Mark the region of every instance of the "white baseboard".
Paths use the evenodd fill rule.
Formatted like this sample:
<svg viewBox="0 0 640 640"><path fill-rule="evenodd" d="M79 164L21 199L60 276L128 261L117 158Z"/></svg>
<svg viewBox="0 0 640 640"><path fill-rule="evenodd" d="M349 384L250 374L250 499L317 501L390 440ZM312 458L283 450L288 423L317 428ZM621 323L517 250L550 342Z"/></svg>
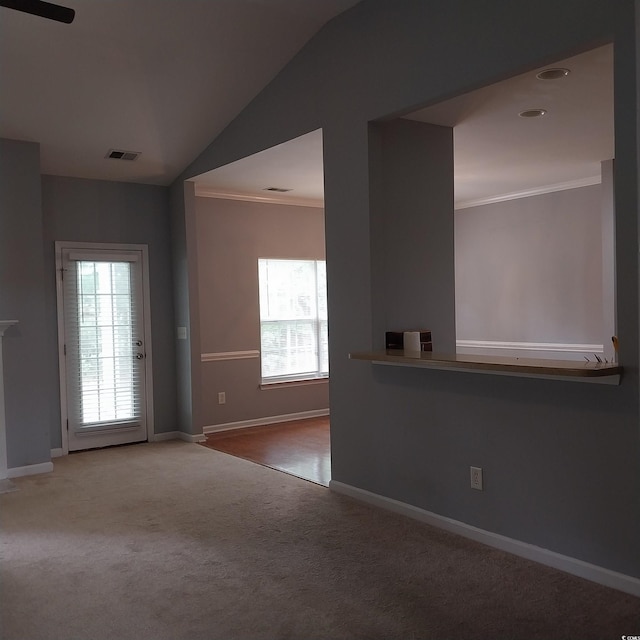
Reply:
<svg viewBox="0 0 640 640"><path fill-rule="evenodd" d="M163 441L179 439L179 431L173 431L169 432L151 434L148 439L149 442L159 442Z"/></svg>
<svg viewBox="0 0 640 640"><path fill-rule="evenodd" d="M620 573L498 534L443 516L430 512L414 506L336 481L332 480L329 485L330 490L353 498L412 518L436 527L513 554L623 592L640 597L640 579Z"/></svg>
<svg viewBox="0 0 640 640"><path fill-rule="evenodd" d="M159 442L173 440L180 440L193 443L201 442L205 440L204 434L191 435L177 430L175 431L153 434L149 438L149 442Z"/></svg>
<svg viewBox="0 0 640 640"><path fill-rule="evenodd" d="M178 432L178 439L186 442L195 443L203 442L207 439L204 434L197 434L193 435L182 432Z"/></svg>
<svg viewBox="0 0 640 640"><path fill-rule="evenodd" d="M9 468L7 472L7 478L15 478L51 472L53 471L53 463L50 462L41 463L19 467Z"/></svg>
<svg viewBox="0 0 640 640"><path fill-rule="evenodd" d="M329 415L329 408L274 416L270 416L248 420L226 423L215 425L206 426L202 429L204 434L240 429L257 426L262 426L266 425L325 416Z"/></svg>
<svg viewBox="0 0 640 640"><path fill-rule="evenodd" d="M205 440L205 436L200 434L195 436L181 432L176 430L177 431L166 432L154 434L151 434L148 439L149 442L159 442L173 440L183 440L189 442L201 442ZM51 450L51 458L63 457L64 453L62 448L60 448Z"/></svg>

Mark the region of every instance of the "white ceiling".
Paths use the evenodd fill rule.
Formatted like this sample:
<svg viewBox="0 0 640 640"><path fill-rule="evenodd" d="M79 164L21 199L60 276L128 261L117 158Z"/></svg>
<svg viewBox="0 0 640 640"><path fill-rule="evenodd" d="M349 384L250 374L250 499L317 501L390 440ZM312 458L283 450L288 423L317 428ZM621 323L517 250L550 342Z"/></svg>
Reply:
<svg viewBox="0 0 640 640"><path fill-rule="evenodd" d="M458 206L465 203L551 186L600 179L600 162L614 157L613 82L613 46L609 45L555 63L418 111L406 117L415 120L454 127L455 197ZM572 71L566 78L545 81L535 78L538 72L553 67L563 67ZM526 109L547 109L547 114L539 118L521 118L518 114Z"/></svg>
<svg viewBox="0 0 640 640"><path fill-rule="evenodd" d="M358 2L349 0L59 0L77 11L74 23L67 25L0 7L0 137L41 143L41 170L46 174L168 185L260 91L328 20ZM110 148L142 152L135 162L104 159Z"/></svg>
<svg viewBox="0 0 640 640"><path fill-rule="evenodd" d="M255 200L271 201L302 205L322 206L324 198L322 138L321 130L315 131L201 175L194 179L197 194L224 197L249 197ZM269 187L292 189L286 193L274 193L267 191Z"/></svg>
<svg viewBox="0 0 640 640"><path fill-rule="evenodd" d="M613 47L609 45L555 63L466 94L405 116L409 119L454 127L456 207L461 207L491 199L533 192L542 188L576 186L600 181L600 162L614 157L613 103ZM269 186L292 188L280 198L286 202L321 201L323 196L321 135L318 131L199 176L196 180L199 190L226 194L233 193L263 199L270 196L263 189ZM551 67L566 67L572 71L566 78L553 81L541 81L536 78L536 72ZM533 108L545 108L548 114L538 119L520 118L518 112Z"/></svg>

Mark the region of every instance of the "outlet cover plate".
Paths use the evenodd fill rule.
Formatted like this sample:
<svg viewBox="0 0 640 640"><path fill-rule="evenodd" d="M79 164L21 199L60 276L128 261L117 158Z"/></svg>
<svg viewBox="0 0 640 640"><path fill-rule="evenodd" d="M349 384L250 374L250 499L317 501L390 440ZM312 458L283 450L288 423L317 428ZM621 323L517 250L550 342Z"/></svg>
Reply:
<svg viewBox="0 0 640 640"><path fill-rule="evenodd" d="M483 475L482 468L478 467L470 466L470 474L471 488L482 491L483 489Z"/></svg>

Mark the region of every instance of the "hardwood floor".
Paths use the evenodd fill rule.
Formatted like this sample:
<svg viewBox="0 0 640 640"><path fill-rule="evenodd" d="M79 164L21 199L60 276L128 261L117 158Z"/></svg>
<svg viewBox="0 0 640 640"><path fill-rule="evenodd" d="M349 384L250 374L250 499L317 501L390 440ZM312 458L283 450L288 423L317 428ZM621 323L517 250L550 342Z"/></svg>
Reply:
<svg viewBox="0 0 640 640"><path fill-rule="evenodd" d="M208 434L203 445L210 448L261 464L327 487L331 476L329 423L329 417L323 417Z"/></svg>

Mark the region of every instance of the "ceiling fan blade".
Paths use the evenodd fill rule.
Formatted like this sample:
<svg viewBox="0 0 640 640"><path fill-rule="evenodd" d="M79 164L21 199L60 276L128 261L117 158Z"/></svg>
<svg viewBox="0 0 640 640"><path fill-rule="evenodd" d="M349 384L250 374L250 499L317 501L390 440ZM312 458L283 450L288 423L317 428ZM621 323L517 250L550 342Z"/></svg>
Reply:
<svg viewBox="0 0 640 640"><path fill-rule="evenodd" d="M0 0L0 6L9 8L35 15L45 18L69 24L74 20L75 14L75 10L69 8L39 0Z"/></svg>

